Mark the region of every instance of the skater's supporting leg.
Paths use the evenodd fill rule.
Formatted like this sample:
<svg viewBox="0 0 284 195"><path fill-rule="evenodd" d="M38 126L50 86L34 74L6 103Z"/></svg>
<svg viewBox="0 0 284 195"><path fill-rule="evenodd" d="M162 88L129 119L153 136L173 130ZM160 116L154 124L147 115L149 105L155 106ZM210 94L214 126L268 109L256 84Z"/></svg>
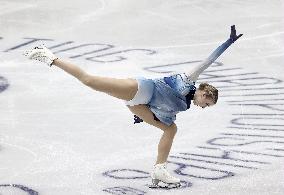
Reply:
<svg viewBox="0 0 284 195"><path fill-rule="evenodd" d="M114 97L124 100L128 101L132 99L135 95L138 89L138 84L136 80L131 78L127 79L120 79L105 77L90 75L75 65L65 61L59 59L55 59L57 60L54 60L52 65L54 65L58 67L77 78L79 80L86 85L90 87L95 90L106 93Z"/></svg>
<svg viewBox="0 0 284 195"><path fill-rule="evenodd" d="M173 128L165 130L160 140L158 147L158 154L156 162L156 164L161 164L167 161L168 156L173 142L174 137L177 131L177 128Z"/></svg>
<svg viewBox="0 0 284 195"><path fill-rule="evenodd" d="M162 130L163 130L163 134L160 140L158 147L158 154L156 164L158 164L166 162L171 148L174 137L177 131L177 127L175 123L171 124L173 125L168 126L159 121L154 120L153 114L151 110L145 105L137 105L133 106L128 106L131 112L138 116L145 122L158 128Z"/></svg>

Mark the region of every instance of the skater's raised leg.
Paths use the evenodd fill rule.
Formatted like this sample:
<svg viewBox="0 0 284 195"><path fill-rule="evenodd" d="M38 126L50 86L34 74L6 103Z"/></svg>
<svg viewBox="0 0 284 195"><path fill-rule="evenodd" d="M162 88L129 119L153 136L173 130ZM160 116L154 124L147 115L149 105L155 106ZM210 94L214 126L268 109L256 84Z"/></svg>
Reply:
<svg viewBox="0 0 284 195"><path fill-rule="evenodd" d="M120 79L105 77L97 76L88 74L77 66L71 63L62 60L57 58L49 49L42 45L42 46L37 47L24 53L28 58L40 61L45 63L50 66L54 65L60 68L71 75L75 77L83 83L88 86L97 91L103 92L120 99L128 101L132 99L135 95L138 89L138 84L136 80L131 78L125 79Z"/></svg>
<svg viewBox="0 0 284 195"><path fill-rule="evenodd" d="M52 65L54 65L58 67L77 78L79 80L86 85L97 91L103 92L120 99L128 101L132 99L135 95L138 89L138 84L136 80L131 78L124 79L120 79L114 78L91 75L87 73L75 65L71 63L58 59L57 59L53 61Z"/></svg>

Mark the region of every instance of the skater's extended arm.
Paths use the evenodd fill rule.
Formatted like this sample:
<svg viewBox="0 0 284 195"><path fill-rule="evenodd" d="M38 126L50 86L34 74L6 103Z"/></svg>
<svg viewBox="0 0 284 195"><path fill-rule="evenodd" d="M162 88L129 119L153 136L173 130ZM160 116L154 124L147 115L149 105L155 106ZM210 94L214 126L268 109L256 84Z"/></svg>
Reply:
<svg viewBox="0 0 284 195"><path fill-rule="evenodd" d="M198 79L199 75L213 63L227 48L239 38L244 34L236 35L235 25L232 26L231 27L231 31L230 38L216 49L210 56L196 67L191 71L186 73L190 80L195 81Z"/></svg>

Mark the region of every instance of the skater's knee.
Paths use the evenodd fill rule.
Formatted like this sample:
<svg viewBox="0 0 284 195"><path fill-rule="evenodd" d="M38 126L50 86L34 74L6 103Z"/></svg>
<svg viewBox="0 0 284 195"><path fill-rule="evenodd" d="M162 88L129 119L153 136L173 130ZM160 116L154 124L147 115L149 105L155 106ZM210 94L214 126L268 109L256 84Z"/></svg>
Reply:
<svg viewBox="0 0 284 195"><path fill-rule="evenodd" d="M174 123L171 125L166 129L164 131L174 137L177 132L177 127L175 123Z"/></svg>
<svg viewBox="0 0 284 195"><path fill-rule="evenodd" d="M87 74L83 74L79 79L82 83L88 86L90 86L92 84L93 80L91 76Z"/></svg>

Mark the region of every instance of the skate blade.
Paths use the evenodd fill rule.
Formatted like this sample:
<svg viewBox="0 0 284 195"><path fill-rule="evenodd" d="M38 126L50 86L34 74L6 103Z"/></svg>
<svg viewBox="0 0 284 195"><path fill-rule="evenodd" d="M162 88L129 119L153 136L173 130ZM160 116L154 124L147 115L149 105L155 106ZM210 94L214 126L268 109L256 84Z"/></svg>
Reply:
<svg viewBox="0 0 284 195"><path fill-rule="evenodd" d="M168 184L164 183L160 184L161 182L158 184L152 184L147 186L151 189L173 189L181 187L181 184L179 183Z"/></svg>

